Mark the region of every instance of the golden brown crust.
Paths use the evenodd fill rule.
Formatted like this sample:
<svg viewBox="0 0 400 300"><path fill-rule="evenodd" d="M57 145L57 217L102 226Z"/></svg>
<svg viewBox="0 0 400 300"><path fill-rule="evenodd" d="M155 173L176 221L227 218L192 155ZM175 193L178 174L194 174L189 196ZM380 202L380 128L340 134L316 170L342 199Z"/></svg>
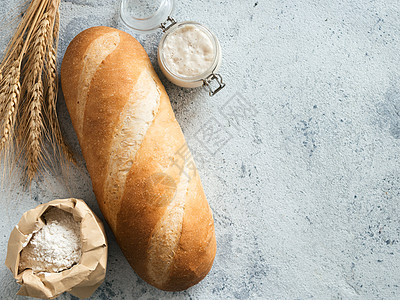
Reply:
<svg viewBox="0 0 400 300"><path fill-rule="evenodd" d="M96 72L89 89L88 97L85 109L83 131L84 138L81 143L82 151L85 158L88 170L92 180L93 188L96 193L99 205L104 215L108 219L108 209L104 207L105 201L102 188L105 182L107 165L110 155L112 138L114 134L114 130L118 124L119 115L128 100L128 96L136 80L137 69L134 67L144 67L139 63L129 68L121 68L121 61L132 61L135 57L135 48L141 47L139 43L133 44L131 39L125 38L121 38L120 44L102 63ZM114 230L116 224L109 224ZM112 99L112 105L110 105L110 99Z"/></svg>
<svg viewBox="0 0 400 300"><path fill-rule="evenodd" d="M213 218L198 175L186 180L177 164L185 163L178 153L180 148L186 144L183 134L176 120L165 90L157 76L143 47L131 36L121 31L106 27L93 27L79 34L69 45L62 64L61 76L64 95L74 128L77 129L78 117L77 100L79 83L84 65L85 55L96 55L87 52L95 40L106 34L115 32L119 34L120 39L115 49L102 60L93 73L85 100L82 135L77 134L92 182L95 194L101 210L112 229L125 256L138 275L151 284L161 289L173 291L186 289L202 280L211 268L216 253L216 245ZM146 134L142 137L135 137L140 146L129 165L130 169L120 190L122 197L111 203L104 193L104 188L109 172L105 172L109 164L111 152L116 151L112 143L115 132L119 125L121 113L129 102L136 82L143 71L149 72L151 78L156 84L160 94L158 110L148 128L142 127ZM165 236L165 225L174 228L171 236ZM154 272L158 266L163 266L166 272ZM114 210L118 212L114 219ZM99 45L99 51L104 51Z"/></svg>
<svg viewBox="0 0 400 300"><path fill-rule="evenodd" d="M183 290L191 286L196 284L204 278L211 269L216 252L216 243L214 227L214 222L211 210L208 204L203 190L201 184L198 174L195 178L190 181L191 185L188 190L189 190L183 223L182 233L178 248L175 254L173 267L168 281L163 288L170 291Z"/></svg>
<svg viewBox="0 0 400 300"><path fill-rule="evenodd" d="M76 109L77 107L78 89L74 88L78 86L79 84L81 72L79 71L83 69L84 56L88 48L95 39L109 32L112 32L112 29L107 27L93 27L82 32L77 36L73 40L68 47L68 51L69 55L65 55L62 64L64 66L61 71L62 75L61 78L62 86L64 87L63 92L65 99L68 100L68 110L70 111L70 115L74 128L77 121L76 117L77 113Z"/></svg>

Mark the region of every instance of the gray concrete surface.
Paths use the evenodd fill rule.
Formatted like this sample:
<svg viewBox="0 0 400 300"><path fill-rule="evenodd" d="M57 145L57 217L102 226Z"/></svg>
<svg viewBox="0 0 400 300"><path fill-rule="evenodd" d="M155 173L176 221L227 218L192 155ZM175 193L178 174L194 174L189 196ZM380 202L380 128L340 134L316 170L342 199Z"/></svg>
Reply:
<svg viewBox="0 0 400 300"><path fill-rule="evenodd" d="M224 54L221 71L227 84L226 89L212 99L201 89L190 90L178 88L167 81L156 68L170 96L173 107L197 162L207 196L214 213L218 245L216 260L210 274L198 285L184 292L170 293L159 291L139 279L126 262L111 232L107 231L110 244L109 262L106 280L90 299L400 299L400 224L399 220L400 182L400 6L398 0L310 0L232 1L189 0L179 1L175 16L179 20L196 20L210 27L220 39ZM64 102L60 98L59 111L62 127L79 160L78 167L71 167L67 176L47 174L26 192L17 181L3 187L1 193L1 212L0 261L4 261L8 236L24 211L56 198L71 197L82 198L100 215L80 151ZM95 25L113 26L133 33L118 20L118 1L66 0L61 3L61 30L59 55L61 59L70 40L82 30ZM0 265L0 299L21 299L15 295L18 288L6 266ZM148 36L133 35L141 41L155 66L157 44L161 33ZM3 19L13 11L20 1L1 1L0 15ZM0 28L2 52L10 35L10 26ZM218 136L205 134L205 128L219 130ZM58 299L76 299L67 293Z"/></svg>

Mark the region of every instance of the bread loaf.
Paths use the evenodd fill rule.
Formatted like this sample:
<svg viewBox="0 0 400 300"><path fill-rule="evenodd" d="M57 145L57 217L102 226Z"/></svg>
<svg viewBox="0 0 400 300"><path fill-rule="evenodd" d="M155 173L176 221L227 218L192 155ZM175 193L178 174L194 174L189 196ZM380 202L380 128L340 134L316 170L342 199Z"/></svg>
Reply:
<svg viewBox="0 0 400 300"><path fill-rule="evenodd" d="M198 175L180 127L176 120L165 90L153 68L143 47L130 35L122 31L106 27L93 27L80 33L69 45L62 63L61 74L62 87L67 107L83 153L98 203L120 246L129 263L140 277L157 288L170 291L184 290L202 280L210 270L216 253L216 244L213 218Z"/></svg>

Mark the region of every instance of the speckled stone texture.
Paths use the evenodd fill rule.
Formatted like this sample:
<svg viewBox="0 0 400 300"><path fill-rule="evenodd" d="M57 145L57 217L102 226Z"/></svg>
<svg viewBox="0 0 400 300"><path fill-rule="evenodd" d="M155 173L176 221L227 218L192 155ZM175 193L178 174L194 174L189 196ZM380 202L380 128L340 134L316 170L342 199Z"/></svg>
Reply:
<svg viewBox="0 0 400 300"><path fill-rule="evenodd" d="M223 51L222 73L228 87L211 99L203 89L181 89L168 82L156 68L170 96L174 110L194 154L209 202L214 212L218 249L214 265L209 275L198 285L184 292L170 293L159 291L140 280L127 263L108 228L110 248L107 279L90 299L400 299L400 206L400 6L398 0L299 0L241 1L180 0L174 16L179 20L195 20L209 26L219 38ZM91 188L91 183L62 97L58 107L63 130L78 157L78 167L70 167L68 175L48 175L32 185L30 191L24 191L16 179L1 189L1 243L0 260L4 261L8 236L24 211L56 198L75 197L84 199L97 214L101 216ZM61 59L70 40L82 30L95 25L113 26L130 32L141 41L155 66L157 45L162 33L145 36L136 35L119 21L118 1L68 0L61 3L61 29L59 55ZM0 268L0 299L21 299L15 295L18 287L9 272L3 264ZM0 17L6 20L12 11L19 12L18 1L1 1ZM10 25L1 26L0 38L2 52L10 36ZM76 299L67 293L58 299Z"/></svg>

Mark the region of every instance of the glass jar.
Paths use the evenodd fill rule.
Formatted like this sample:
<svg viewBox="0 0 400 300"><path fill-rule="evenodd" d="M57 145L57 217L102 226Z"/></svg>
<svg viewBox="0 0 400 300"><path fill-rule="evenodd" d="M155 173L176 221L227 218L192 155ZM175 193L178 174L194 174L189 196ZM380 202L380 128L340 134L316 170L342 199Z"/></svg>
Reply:
<svg viewBox="0 0 400 300"><path fill-rule="evenodd" d="M217 73L222 61L221 47L217 38L208 28L201 24L193 21L177 22L171 17L175 6L175 0L121 0L121 19L127 26L139 33L149 33L160 29L164 31L164 35L162 37L158 47L158 62L162 71L166 78L176 85L187 88L193 88L203 86L208 90L210 96L214 95L226 86L220 74ZM207 67L199 73L187 74L181 74L168 63L164 47L169 38L180 29L186 27L191 26L202 33L208 38L213 50L211 61ZM176 57L178 60L183 58Z"/></svg>

